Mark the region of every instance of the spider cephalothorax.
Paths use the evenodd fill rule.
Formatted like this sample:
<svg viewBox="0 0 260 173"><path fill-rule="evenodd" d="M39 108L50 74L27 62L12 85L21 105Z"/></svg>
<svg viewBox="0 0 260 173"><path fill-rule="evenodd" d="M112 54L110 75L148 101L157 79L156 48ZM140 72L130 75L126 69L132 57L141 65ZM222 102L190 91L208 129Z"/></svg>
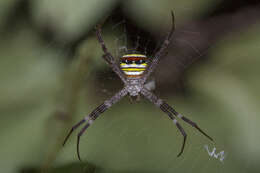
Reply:
<svg viewBox="0 0 260 173"><path fill-rule="evenodd" d="M182 126L178 123L177 118L181 119L195 128L211 140L213 139L199 128L197 124L182 115L176 111L164 101L159 98L155 95L152 92L146 85L147 79L157 66L161 57L165 54L165 51L168 47L170 43L172 34L175 28L174 23L174 16L172 11L172 27L166 38L162 44L161 47L155 54L148 65L147 61L148 59L146 55L140 54L127 54L122 56L119 67L113 56L109 53L103 40L101 34L101 27L99 26L96 27L96 32L98 40L102 48L104 53L103 58L110 66L113 70L120 78L124 84L124 88L117 93L112 97L99 106L95 109L87 116L75 125L74 125L65 139L63 145L64 145L73 131L81 125L86 122L85 126L81 130L78 134L77 143L77 153L80 161L79 148L79 144L80 138L85 131L94 121L98 116L109 108L128 94L132 97L142 95L156 106L166 113L176 126L183 136L183 142L181 150L178 156L180 156L184 149L187 135Z"/></svg>

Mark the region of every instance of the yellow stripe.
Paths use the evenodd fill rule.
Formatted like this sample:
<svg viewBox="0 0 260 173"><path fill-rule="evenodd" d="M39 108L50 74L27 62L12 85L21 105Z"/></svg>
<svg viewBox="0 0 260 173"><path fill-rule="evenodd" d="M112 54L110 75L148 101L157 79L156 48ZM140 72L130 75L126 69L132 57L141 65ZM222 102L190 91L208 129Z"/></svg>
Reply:
<svg viewBox="0 0 260 173"><path fill-rule="evenodd" d="M122 56L124 57L147 57L145 55L141 54L128 54L126 55Z"/></svg>
<svg viewBox="0 0 260 173"><path fill-rule="evenodd" d="M121 70L126 71L144 71L146 69L144 68L124 68Z"/></svg>

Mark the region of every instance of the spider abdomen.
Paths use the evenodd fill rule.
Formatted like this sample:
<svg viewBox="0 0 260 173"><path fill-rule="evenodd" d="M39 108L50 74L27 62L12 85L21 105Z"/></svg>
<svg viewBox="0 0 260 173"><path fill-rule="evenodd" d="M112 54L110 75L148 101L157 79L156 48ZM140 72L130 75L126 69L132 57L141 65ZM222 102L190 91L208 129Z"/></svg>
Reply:
<svg viewBox="0 0 260 173"><path fill-rule="evenodd" d="M121 57L120 67L121 69L127 77L128 78L140 78L146 69L147 65L147 59L146 55L140 54L128 54Z"/></svg>

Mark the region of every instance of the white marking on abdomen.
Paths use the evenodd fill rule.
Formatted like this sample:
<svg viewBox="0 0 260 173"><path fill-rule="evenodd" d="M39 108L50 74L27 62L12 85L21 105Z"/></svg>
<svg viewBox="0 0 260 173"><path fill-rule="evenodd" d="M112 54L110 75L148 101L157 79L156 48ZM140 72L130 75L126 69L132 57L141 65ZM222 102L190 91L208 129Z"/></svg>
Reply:
<svg viewBox="0 0 260 173"><path fill-rule="evenodd" d="M128 71L130 72L125 71L123 72L127 75L140 75L145 71Z"/></svg>

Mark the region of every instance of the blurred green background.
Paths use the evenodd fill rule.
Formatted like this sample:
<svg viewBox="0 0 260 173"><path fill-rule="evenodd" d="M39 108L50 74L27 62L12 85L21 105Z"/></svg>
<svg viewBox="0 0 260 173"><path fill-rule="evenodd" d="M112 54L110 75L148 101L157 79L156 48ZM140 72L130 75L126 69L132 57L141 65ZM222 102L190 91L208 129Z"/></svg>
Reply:
<svg viewBox="0 0 260 173"><path fill-rule="evenodd" d="M258 173L260 169L260 137L259 133L260 93L259 69L260 61L260 9L258 0L198 0L194 1L184 0L134 0L130 1L108 0L1 0L0 5L0 161L0 173L25 172L112 172L161 172L165 173L180 172L192 173L190 172ZM171 9L175 12L176 28L167 56L163 57L159 66L154 75L156 86L155 93L183 114L198 123L216 142L211 142L190 126L180 121L188 135L187 144L182 157L176 158L182 143L182 136L166 115L149 102L143 99L137 104L131 104L127 97L100 116L81 138L80 149L83 162L79 162L76 155L76 131L71 137L66 145L62 147L63 139L73 125L116 92L123 86L119 79L102 59L102 53L93 29L95 25L106 18L103 28L104 39L113 54L118 48L114 41L122 35L134 37L127 42L134 42L138 36L149 41L151 45L160 45L166 34L171 23L170 14ZM209 145L210 152L216 147L216 153L225 151L225 158L223 162L209 155L204 145ZM126 31L114 29L122 26L112 20L116 19L126 22ZM152 51L152 46L148 48Z"/></svg>

